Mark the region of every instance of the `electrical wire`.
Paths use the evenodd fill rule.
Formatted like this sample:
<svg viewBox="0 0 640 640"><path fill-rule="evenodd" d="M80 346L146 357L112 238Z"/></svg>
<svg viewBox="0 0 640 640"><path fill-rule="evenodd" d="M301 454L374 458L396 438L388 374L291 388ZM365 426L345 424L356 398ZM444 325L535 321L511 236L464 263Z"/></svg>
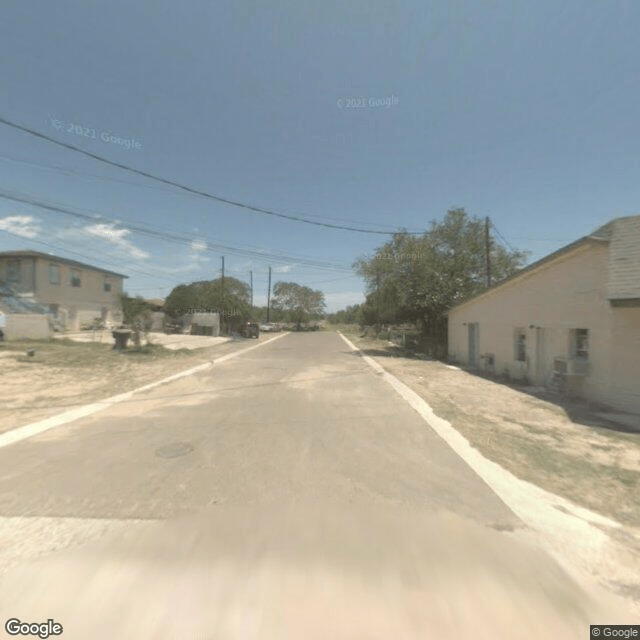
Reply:
<svg viewBox="0 0 640 640"><path fill-rule="evenodd" d="M0 123L29 134L51 143L84 155L98 161L161 183L169 185L186 192L225 204L253 212L281 218L293 221L322 227L361 233L392 236L397 232L392 231L374 230L364 229L350 226L319 222L305 217L286 214L236 201L184 185L175 181L160 177L108 159L84 150L76 146L61 142L51 137L1 117Z"/></svg>
<svg viewBox="0 0 640 640"><path fill-rule="evenodd" d="M174 233L156 230L150 227L145 227L123 223L101 215L92 215L76 211L72 209L39 201L34 198L0 191L0 198L31 205L41 208L72 216L95 224L100 223L112 225L119 229L123 229L156 239L192 247L194 239ZM306 257L239 248L216 243L205 237L201 237L206 244L202 251L217 254L222 252L252 258L264 262L289 263L300 264L321 269L343 271L352 271L350 266L337 264Z"/></svg>

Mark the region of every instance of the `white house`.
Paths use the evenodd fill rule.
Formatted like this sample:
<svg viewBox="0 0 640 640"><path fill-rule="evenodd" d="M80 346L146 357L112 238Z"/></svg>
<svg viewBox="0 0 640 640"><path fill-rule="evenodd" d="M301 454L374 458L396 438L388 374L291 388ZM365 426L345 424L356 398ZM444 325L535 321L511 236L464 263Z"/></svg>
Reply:
<svg viewBox="0 0 640 640"><path fill-rule="evenodd" d="M640 215L615 219L589 235L528 266L513 276L450 310L448 317L449 358L470 366L529 380L536 385L550 385L558 381L565 384L576 394L619 409L640 413Z"/></svg>

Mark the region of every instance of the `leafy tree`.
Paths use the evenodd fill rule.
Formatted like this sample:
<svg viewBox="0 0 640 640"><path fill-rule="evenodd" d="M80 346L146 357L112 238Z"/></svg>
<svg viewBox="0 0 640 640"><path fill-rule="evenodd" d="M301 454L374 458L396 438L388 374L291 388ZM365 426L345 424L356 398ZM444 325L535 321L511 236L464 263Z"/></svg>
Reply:
<svg viewBox="0 0 640 640"><path fill-rule="evenodd" d="M446 312L452 307L486 289L486 249L484 220L470 216L462 209L453 209L448 211L442 222L433 221L429 230L421 236L414 236L404 231L395 234L389 242L377 249L373 256L358 259L353 267L366 281L368 296L362 312L368 320L375 316L375 324L411 322L420 324L423 334L433 346L446 344ZM497 282L515 273L524 264L527 253L518 251L508 252L490 238L489 247L492 281Z"/></svg>
<svg viewBox="0 0 640 640"><path fill-rule="evenodd" d="M130 297L125 292L119 295L120 304L122 309L124 324L130 327L133 331L133 340L136 347L140 347L140 336L142 332L146 336L151 329L152 321L151 315L152 311L150 304L139 295L134 298Z"/></svg>
<svg viewBox="0 0 640 640"><path fill-rule="evenodd" d="M296 324L298 331L302 324L313 318L318 318L322 316L325 307L324 294L320 291L316 291L296 283L288 282L279 282L274 285L272 303L275 310L285 312L289 319Z"/></svg>
<svg viewBox="0 0 640 640"><path fill-rule="evenodd" d="M192 313L196 310L220 313L221 330L231 330L239 328L241 324L251 318L250 293L250 288L248 284L233 277L224 277L224 284L221 278L210 281L200 281L189 284L182 284L174 288L166 299L164 307L166 313L173 318L177 318L188 313Z"/></svg>
<svg viewBox="0 0 640 640"><path fill-rule="evenodd" d="M360 304L348 306L344 309L328 315L328 321L333 324L362 324L362 309Z"/></svg>

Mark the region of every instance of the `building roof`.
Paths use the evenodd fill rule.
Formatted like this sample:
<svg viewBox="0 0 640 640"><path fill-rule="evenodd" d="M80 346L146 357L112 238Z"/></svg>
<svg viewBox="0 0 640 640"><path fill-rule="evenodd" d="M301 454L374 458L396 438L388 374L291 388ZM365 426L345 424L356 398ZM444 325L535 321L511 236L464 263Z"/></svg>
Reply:
<svg viewBox="0 0 640 640"><path fill-rule="evenodd" d="M32 313L41 314L48 314L50 309L40 304L30 297L17 295L4 283L0 281L0 313L11 314L28 314Z"/></svg>
<svg viewBox="0 0 640 640"><path fill-rule="evenodd" d="M613 226L611 232L609 261L608 266L608 298L614 300L636 299L640 298L640 215L631 217L619 218L611 222Z"/></svg>
<svg viewBox="0 0 640 640"><path fill-rule="evenodd" d="M128 278L128 276L126 275L100 268L95 266L41 252L29 250L18 250L16 251L12 251L0 252L0 258L6 257L15 258L29 257L36 258L40 258L82 268L89 269L103 273L107 275L124 278Z"/></svg>
<svg viewBox="0 0 640 640"><path fill-rule="evenodd" d="M488 293L493 291L514 280L580 247L595 243L606 243L610 245L608 276L608 299L613 300L636 299L640 298L640 215L617 218L600 227L590 234L571 243L527 266L511 276L499 282L477 295L453 307L449 311L456 309Z"/></svg>

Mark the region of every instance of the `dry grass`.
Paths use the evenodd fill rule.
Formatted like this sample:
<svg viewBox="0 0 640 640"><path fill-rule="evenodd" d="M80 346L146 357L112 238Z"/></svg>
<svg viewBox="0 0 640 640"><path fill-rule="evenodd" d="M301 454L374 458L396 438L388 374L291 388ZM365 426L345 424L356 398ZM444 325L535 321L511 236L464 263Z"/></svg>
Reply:
<svg viewBox="0 0 640 640"><path fill-rule="evenodd" d="M198 365L248 345L247 341L229 342L207 348L190 351L185 349L173 351L156 345L143 346L140 350L131 349L121 352L114 351L111 344L102 344L98 342L77 342L56 339L48 341L23 340L0 343L0 380L3 402L0 408L0 433L45 418L76 407L128 391ZM31 357L26 354L29 349L35 349L35 355Z"/></svg>

